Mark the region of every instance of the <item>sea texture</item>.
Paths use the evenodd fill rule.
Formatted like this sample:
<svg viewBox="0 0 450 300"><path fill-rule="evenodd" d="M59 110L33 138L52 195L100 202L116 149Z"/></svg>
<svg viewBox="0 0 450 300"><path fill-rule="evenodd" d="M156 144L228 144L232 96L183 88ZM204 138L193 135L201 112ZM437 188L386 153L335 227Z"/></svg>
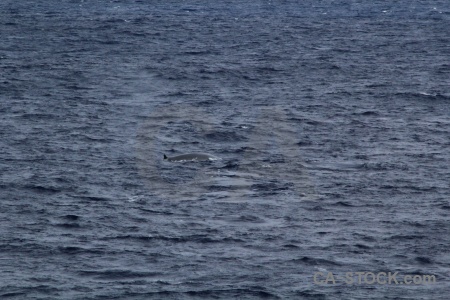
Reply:
<svg viewBox="0 0 450 300"><path fill-rule="evenodd" d="M450 291L450 1L386 1L311 1L156 1L1 0L0 11L0 299L448 299ZM341 280L348 272L399 273L395 282L373 281L365 275L363 282ZM213 161L169 162L162 157L199 152L221 158ZM408 275L414 278L435 277L435 283L407 283L401 280Z"/></svg>

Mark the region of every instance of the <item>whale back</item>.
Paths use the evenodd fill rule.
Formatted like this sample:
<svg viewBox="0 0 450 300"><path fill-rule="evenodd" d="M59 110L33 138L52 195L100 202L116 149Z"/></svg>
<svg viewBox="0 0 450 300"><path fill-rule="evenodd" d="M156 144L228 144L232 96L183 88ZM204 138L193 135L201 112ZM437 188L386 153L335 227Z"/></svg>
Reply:
<svg viewBox="0 0 450 300"><path fill-rule="evenodd" d="M172 162L183 161L200 161L213 160L217 159L213 156L208 154L200 153L188 153L190 154L185 154L172 157L169 157L164 154L164 159Z"/></svg>

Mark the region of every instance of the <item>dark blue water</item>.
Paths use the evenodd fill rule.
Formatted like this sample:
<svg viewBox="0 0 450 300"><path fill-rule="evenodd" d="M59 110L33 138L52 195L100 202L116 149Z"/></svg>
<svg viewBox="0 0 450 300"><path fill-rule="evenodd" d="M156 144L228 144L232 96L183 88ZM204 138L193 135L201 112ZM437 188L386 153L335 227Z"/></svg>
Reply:
<svg viewBox="0 0 450 300"><path fill-rule="evenodd" d="M0 299L447 299L450 291L450 153L450 2L443 1L252 1L0 1ZM344 276L348 272L398 272L398 282L406 275L435 276L435 284L400 284L328 282L320 285L313 280L316 273ZM190 152L207 152L222 158L218 161L173 163L162 160L163 154L171 156Z"/></svg>

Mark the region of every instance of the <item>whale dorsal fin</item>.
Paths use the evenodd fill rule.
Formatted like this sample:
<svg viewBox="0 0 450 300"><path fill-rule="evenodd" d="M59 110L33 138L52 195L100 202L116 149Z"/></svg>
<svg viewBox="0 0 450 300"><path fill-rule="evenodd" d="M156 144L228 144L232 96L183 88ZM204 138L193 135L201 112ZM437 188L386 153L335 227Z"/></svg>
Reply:
<svg viewBox="0 0 450 300"><path fill-rule="evenodd" d="M164 153L164 159L168 159L168 158Z"/></svg>

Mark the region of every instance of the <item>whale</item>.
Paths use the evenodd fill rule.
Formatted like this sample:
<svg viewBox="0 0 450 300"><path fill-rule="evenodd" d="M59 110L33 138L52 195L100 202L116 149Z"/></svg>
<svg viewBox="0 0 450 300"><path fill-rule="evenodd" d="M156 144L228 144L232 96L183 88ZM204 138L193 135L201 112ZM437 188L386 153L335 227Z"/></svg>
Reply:
<svg viewBox="0 0 450 300"><path fill-rule="evenodd" d="M163 159L172 162L193 161L204 161L217 160L218 158L208 154L200 153L188 153L190 154L186 154L170 157L169 157L164 154Z"/></svg>

